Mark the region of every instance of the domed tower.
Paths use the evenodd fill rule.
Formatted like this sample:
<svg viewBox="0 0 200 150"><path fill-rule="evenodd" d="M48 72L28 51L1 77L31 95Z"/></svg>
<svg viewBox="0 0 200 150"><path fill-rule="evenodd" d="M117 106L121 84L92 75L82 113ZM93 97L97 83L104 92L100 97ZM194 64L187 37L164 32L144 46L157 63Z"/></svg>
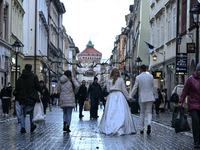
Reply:
<svg viewBox="0 0 200 150"><path fill-rule="evenodd" d="M87 45L86 44L86 49L82 51L82 52L78 54L78 60L82 63L80 64L84 67L82 68L78 68L78 72L80 73L84 73L89 70L92 70L96 72L96 73L101 71L101 66L99 65L95 66L97 67L91 68L92 64L100 63L102 57L102 53L97 50L94 47L94 43L93 45L91 40L90 39ZM93 80L93 76L84 76L83 74L79 74L79 75L78 79L80 83L82 80L86 80L86 81L88 84L92 82ZM101 78L100 75L97 76L100 82L101 79L99 78Z"/></svg>

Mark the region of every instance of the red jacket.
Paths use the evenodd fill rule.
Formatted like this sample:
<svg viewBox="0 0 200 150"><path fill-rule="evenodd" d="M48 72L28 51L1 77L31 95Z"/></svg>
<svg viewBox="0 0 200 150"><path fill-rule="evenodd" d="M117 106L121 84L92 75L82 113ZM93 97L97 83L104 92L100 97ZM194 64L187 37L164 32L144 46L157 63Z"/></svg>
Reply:
<svg viewBox="0 0 200 150"><path fill-rule="evenodd" d="M187 95L189 95L188 104L188 111L193 110L195 109L200 110L200 79L197 75L196 70L188 79L185 85L180 98L179 101L179 103L183 103L185 98L186 98Z"/></svg>

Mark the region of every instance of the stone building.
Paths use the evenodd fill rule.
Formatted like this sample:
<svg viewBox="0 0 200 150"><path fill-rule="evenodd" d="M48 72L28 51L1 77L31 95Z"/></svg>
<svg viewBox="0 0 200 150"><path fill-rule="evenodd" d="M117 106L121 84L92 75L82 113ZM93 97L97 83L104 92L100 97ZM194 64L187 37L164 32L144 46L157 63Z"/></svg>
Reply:
<svg viewBox="0 0 200 150"><path fill-rule="evenodd" d="M95 75L97 75L99 83L104 82L103 76L101 74L101 65L99 65L102 57L102 53L97 50L94 47L94 43L93 45L91 39L86 46L86 49L79 53L78 56L78 60L81 64L84 67L82 68L78 68L77 73L78 71L78 80L80 84L84 79L87 83L87 85L88 85L93 82L93 79Z"/></svg>

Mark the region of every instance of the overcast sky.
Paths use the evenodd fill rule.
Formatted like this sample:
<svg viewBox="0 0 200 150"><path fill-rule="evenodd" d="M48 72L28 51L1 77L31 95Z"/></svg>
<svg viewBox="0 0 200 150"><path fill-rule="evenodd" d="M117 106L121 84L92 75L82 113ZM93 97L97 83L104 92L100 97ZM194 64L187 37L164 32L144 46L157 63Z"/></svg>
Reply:
<svg viewBox="0 0 200 150"><path fill-rule="evenodd" d="M115 37L121 33L121 27L126 27L125 15L129 14L129 5L133 5L133 0L61 0L65 6L66 12L63 16L63 24L65 27L68 35L70 35L73 39L75 44L79 49L81 53L85 49L90 37L93 44L94 44L94 48L101 52L103 56L102 59L108 59L110 56L114 46Z"/></svg>

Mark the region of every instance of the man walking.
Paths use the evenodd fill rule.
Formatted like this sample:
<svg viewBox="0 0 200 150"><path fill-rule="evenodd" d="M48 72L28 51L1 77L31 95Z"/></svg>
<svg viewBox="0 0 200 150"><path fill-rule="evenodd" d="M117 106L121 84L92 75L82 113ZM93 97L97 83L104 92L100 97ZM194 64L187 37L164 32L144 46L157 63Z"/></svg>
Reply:
<svg viewBox="0 0 200 150"><path fill-rule="evenodd" d="M152 111L152 105L155 100L154 96L158 99L157 88L152 75L147 73L146 72L146 66L141 64L140 69L141 74L136 77L136 78L135 84L130 95L132 98L138 89L139 102L140 108L140 133L143 134L144 132L144 128L145 112L146 110L147 115L147 119L148 123L147 128L147 134L149 135L151 132ZM153 87L153 92L152 90Z"/></svg>
<svg viewBox="0 0 200 150"><path fill-rule="evenodd" d="M79 118L81 118L85 116L81 114L83 113L82 112L85 99L86 101L87 91L87 87L85 85L85 80L83 80L82 83L82 85L81 85L79 90L77 94L78 95L79 105Z"/></svg>
<svg viewBox="0 0 200 150"><path fill-rule="evenodd" d="M21 76L18 78L16 87L16 91L18 95L19 102L21 106L20 121L21 119L21 133L26 133L25 126L25 119L27 112L28 111L30 115L30 119L31 131L32 132L35 130L36 126L32 121L33 117L33 105L28 105L27 102L27 98L31 100L33 100L33 104L35 102L40 102L38 92L38 90L41 94L42 96L42 90L39 83L38 77L37 75L32 73L31 68L32 70L32 65L30 64L26 64Z"/></svg>
<svg viewBox="0 0 200 150"><path fill-rule="evenodd" d="M95 75L94 80L94 82L90 84L87 95L87 100L89 96L90 97L91 103L91 116L89 116L93 119L97 119L98 117L98 105L100 101L99 101L101 90L102 92L101 86L97 83L98 81L98 79Z"/></svg>
<svg viewBox="0 0 200 150"><path fill-rule="evenodd" d="M43 106L45 116L46 114L46 109L48 105L48 102L50 105L50 97L47 87L45 85L43 80L40 80L40 85L42 90L43 96L41 99Z"/></svg>

